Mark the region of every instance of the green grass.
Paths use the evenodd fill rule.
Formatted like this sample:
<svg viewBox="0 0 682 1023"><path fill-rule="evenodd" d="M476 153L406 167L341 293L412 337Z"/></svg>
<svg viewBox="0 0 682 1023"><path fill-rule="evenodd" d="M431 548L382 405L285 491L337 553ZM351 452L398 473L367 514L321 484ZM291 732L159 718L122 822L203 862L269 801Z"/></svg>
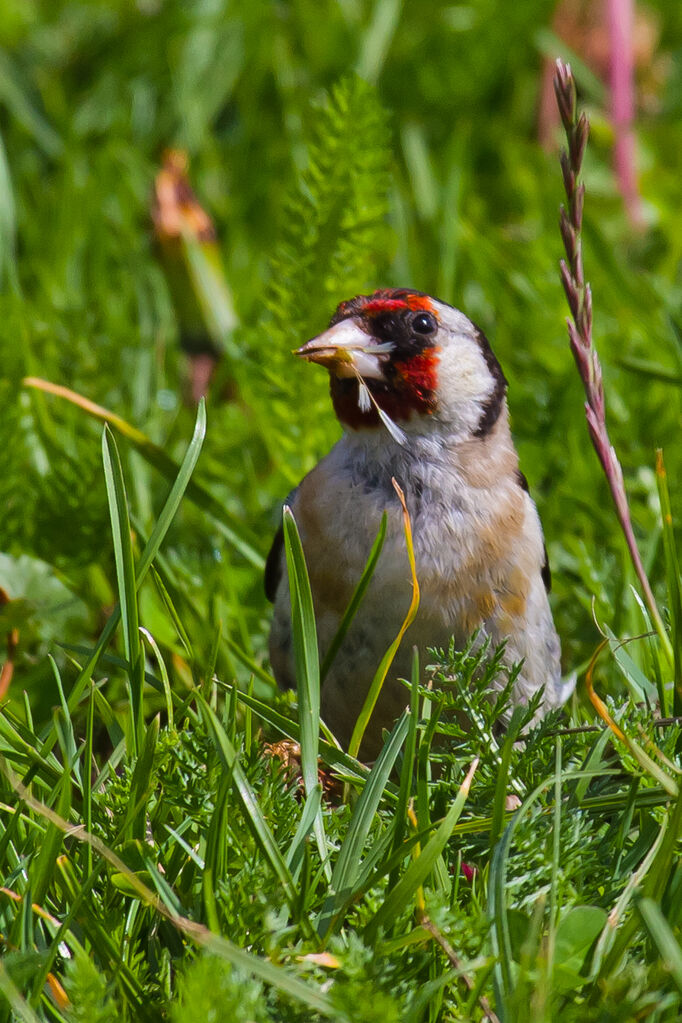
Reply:
<svg viewBox="0 0 682 1023"><path fill-rule="evenodd" d="M610 174L610 130L595 77L577 74L593 125L585 170L584 262L594 295L594 335L604 372L610 434L622 463L637 538L674 653L672 668L649 620L584 422L582 392L566 339L556 223L562 188L558 162L536 142L537 94L553 4L487 1L467 6L430 3L285 4L9 0L0 27L0 479L0 584L11 599L0 607L0 637L15 635L14 674L0 714L0 1020L66 1020L404 1021L469 1020L677 1020L681 1011L680 727L656 720L675 706L682 662L679 555L682 216L679 201L682 104L682 15L659 1L661 72L637 128L648 228L632 233ZM567 669L580 671L576 697L519 743L523 712L502 735L494 724L509 694L492 707L483 695L500 663L449 649L415 664L400 718L371 770L330 743L319 719L317 650L305 567L293 520L285 518L295 614L298 692L278 695L265 657L269 610L262 592L262 566L284 497L338 436L323 374L299 364L289 352L325 325L337 301L381 285L410 285L457 304L485 329L509 377L514 435L545 526L554 580L553 605ZM162 150L170 144L188 149L193 186L217 227L226 280L214 278L197 247L187 253L209 327L226 349L205 408L190 406L175 303L152 237L149 198ZM586 696L585 670L606 636L588 675L614 723L609 730ZM271 750L283 736L301 744L300 773ZM29 375L72 390L74 396L23 385ZM370 562L351 611L360 615ZM476 726L465 734L459 723L463 709Z"/></svg>

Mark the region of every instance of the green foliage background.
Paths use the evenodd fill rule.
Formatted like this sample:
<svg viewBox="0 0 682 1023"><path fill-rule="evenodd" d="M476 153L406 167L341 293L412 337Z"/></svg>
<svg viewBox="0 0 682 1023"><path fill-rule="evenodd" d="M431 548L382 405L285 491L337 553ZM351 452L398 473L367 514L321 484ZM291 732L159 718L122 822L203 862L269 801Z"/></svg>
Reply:
<svg viewBox="0 0 682 1023"><path fill-rule="evenodd" d="M600 639L591 614L621 637L645 631L625 550L582 416L582 391L566 342L564 298L558 278L560 176L555 155L543 152L536 139L542 57L552 49L550 0L478 0L469 4L352 0L334 3L152 0L5 0L0 27L0 463L0 582L13 600L0 613L2 634L17 626L20 639L10 701L12 712L43 736L61 696L47 653L54 655L67 694L78 672L72 660L91 647L118 596L98 427L70 405L22 388L26 374L63 384L123 416L179 461L196 415L183 398L184 364L172 300L155 251L149 211L153 179L165 146L186 147L195 191L215 221L239 323L208 406L208 433L195 478L219 500L236 529L264 557L279 519L279 502L338 435L322 373L296 363L289 351L323 327L338 301L377 286L410 285L459 306L486 331L508 375L514 434L544 523L554 576L553 604L568 670L582 665ZM659 57L665 69L651 110L637 119L638 158L648 228L636 233L627 222L611 171L611 134L598 82L577 74L593 126L586 173L585 265L593 286L596 340L604 369L611 437L622 460L636 527L656 592L665 605L661 536L653 466L655 446L664 447L674 507L679 508L682 447L679 442L682 369L682 208L678 199L682 174L682 8L662 0L648 5L660 27ZM231 642L263 664L268 621L258 556L247 558L201 507L184 500L156 565L187 630L183 643L159 587L147 582L140 592L141 622L160 643L175 691L210 677L250 679ZM168 492L168 481L121 442L138 555ZM120 717L125 706L125 671L112 658L106 663L108 701ZM225 975L224 998L258 1002L258 991ZM598 685L616 695L623 693L612 663L605 662ZM636 663L650 673L653 654L644 642L628 648ZM203 982L199 972L182 989L189 1000ZM271 694L265 682L256 679L256 694ZM98 1017L108 1019L104 988ZM148 711L163 700L150 692Z"/></svg>

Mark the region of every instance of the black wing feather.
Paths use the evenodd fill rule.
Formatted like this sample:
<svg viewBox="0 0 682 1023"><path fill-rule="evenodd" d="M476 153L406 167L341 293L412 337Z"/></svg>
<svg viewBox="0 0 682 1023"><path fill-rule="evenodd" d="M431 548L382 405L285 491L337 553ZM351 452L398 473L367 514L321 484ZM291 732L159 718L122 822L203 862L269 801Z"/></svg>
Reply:
<svg viewBox="0 0 682 1023"><path fill-rule="evenodd" d="M284 544L283 527L280 525L275 535L269 552L266 561L264 573L264 585L266 598L272 603L274 603L278 586L282 576L282 558L284 550Z"/></svg>
<svg viewBox="0 0 682 1023"><path fill-rule="evenodd" d="M543 539L544 561L541 571L541 575L547 594L551 591L552 580L550 567L549 565L546 545ZM517 469L516 474L519 485L526 493L530 494L528 482L524 473Z"/></svg>
<svg viewBox="0 0 682 1023"><path fill-rule="evenodd" d="M281 524L276 532L269 552L267 556L264 573L264 585L266 598L274 604L278 587L282 577L283 569L284 543L283 528ZM284 504L290 507L299 487L295 487L285 500Z"/></svg>

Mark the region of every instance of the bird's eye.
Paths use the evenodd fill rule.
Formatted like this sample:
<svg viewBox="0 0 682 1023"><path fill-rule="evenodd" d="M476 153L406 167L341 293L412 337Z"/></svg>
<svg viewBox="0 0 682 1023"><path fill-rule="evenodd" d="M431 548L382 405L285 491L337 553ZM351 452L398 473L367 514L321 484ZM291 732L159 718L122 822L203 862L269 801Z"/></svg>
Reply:
<svg viewBox="0 0 682 1023"><path fill-rule="evenodd" d="M435 331L437 324L434 316L429 313L423 312L417 314L412 321L412 327L415 332L422 334L429 334Z"/></svg>

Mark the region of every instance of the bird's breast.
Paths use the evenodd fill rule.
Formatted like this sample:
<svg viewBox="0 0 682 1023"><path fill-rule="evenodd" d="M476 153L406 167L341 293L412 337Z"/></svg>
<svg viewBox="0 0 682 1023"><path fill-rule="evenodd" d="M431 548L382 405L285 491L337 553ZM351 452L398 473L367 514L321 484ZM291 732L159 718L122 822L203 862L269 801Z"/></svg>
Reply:
<svg viewBox="0 0 682 1023"><path fill-rule="evenodd" d="M494 503L486 502L484 490L473 491L441 473L440 486L436 486L428 471L421 475L404 471L401 480L410 513L421 599L419 614L411 632L416 642L423 633L426 645L442 645L454 633L462 642L484 620L507 609L517 617L523 611L535 550L525 550L527 539L524 534L526 496L516 485L498 489ZM299 486L294 509L306 554L322 647L331 640L364 569L385 512L388 521L384 545L359 617L389 645L409 607L412 589L402 511L391 482L391 474L381 465L337 458L332 451ZM530 563L526 573L518 561ZM514 552L514 564L509 564L509 551Z"/></svg>

